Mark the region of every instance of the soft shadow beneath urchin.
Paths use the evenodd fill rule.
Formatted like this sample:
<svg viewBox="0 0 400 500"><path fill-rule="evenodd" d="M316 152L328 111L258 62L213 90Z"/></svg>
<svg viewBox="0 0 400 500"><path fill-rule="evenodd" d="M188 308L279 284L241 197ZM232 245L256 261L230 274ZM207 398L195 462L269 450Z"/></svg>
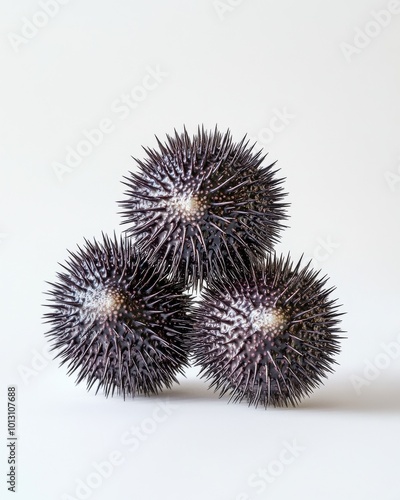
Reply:
<svg viewBox="0 0 400 500"><path fill-rule="evenodd" d="M179 381L179 384L174 384L170 389L166 389L156 395L150 396L153 398L168 398L183 401L189 401L220 400L219 395L212 389L208 389L209 383L200 379L184 378Z"/></svg>
<svg viewBox="0 0 400 500"><path fill-rule="evenodd" d="M306 399L301 402L298 408L302 410L313 410L342 411L366 413L400 413L400 377L382 380L378 379L356 390L353 386L350 380L345 380L341 379L336 381L332 380L326 386L322 386Z"/></svg>
<svg viewBox="0 0 400 500"><path fill-rule="evenodd" d="M338 412L373 413L400 414L400 377L390 379L376 380L356 391L350 381L342 378L337 380L331 379L312 392L309 397L304 398L297 406L269 406L266 411L315 411ZM230 395L226 394L220 397L220 391L215 392L213 388L209 389L209 382L189 376L187 379L183 377L169 389L165 389L157 394L147 395L137 395L133 398L125 398L126 402L165 400L184 402L219 402L223 404L244 407L249 405L246 400L236 403L230 400ZM264 405L250 406L255 410L265 410ZM122 395L113 395L117 399L123 399Z"/></svg>

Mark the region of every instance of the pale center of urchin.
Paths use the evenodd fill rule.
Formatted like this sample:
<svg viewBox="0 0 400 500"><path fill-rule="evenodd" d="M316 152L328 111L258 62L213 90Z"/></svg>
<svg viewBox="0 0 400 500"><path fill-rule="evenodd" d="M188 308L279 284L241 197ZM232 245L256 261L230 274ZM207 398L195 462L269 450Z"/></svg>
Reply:
<svg viewBox="0 0 400 500"><path fill-rule="evenodd" d="M268 340L271 340L282 332L287 322L284 313L271 304L254 307L253 303L248 299L243 297L239 297L233 300L229 296L230 307L227 307L221 315L221 322L219 328L221 335L227 339L232 340L238 340L242 331L247 338L260 335Z"/></svg>
<svg viewBox="0 0 400 500"><path fill-rule="evenodd" d="M123 302L123 298L120 293L112 290L101 289L99 290L94 290L86 294L84 307L87 311L97 319L111 318L112 316L117 314Z"/></svg>
<svg viewBox="0 0 400 500"><path fill-rule="evenodd" d="M191 193L187 194L178 194L172 197L169 201L169 206L173 211L175 215L180 217L185 220L192 221L202 215L204 208L203 204L197 196Z"/></svg>
<svg viewBox="0 0 400 500"><path fill-rule="evenodd" d="M264 333L270 339L274 337L281 332L285 323L285 318L282 312L276 309L268 308L261 307L252 311L249 316L249 320L252 327L253 331L260 331Z"/></svg>

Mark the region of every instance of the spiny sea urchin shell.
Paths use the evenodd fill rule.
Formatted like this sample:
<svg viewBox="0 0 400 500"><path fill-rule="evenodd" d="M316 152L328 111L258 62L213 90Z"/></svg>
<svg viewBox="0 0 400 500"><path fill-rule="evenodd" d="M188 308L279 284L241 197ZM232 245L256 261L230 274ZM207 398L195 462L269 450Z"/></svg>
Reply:
<svg viewBox="0 0 400 500"><path fill-rule="evenodd" d="M338 324L340 315L336 301L328 298L334 288L324 289L328 277L319 278L319 273L310 269L310 263L301 269L301 260L293 267L289 257L268 257L264 263L253 266L251 272L243 271L239 273L231 271L228 276L218 276L205 291L194 315L195 323L191 342L195 360L202 368L203 376L212 381L211 386L222 390L221 395L230 391L232 400L239 401L247 398L248 404L281 406L294 405L311 392L332 369L333 358L339 351L340 330Z"/></svg>
<svg viewBox="0 0 400 500"><path fill-rule="evenodd" d="M130 241L104 236L101 243L85 241L85 247L76 253L72 253L64 268L66 272L58 273L58 283L51 284L50 312L44 315L53 328L46 334L54 344L53 348L60 351L58 355L69 367L69 374L78 370L77 383L86 378L88 389L97 381L97 390L103 386L106 396L115 392L124 396L129 395L157 393L163 386L170 387L187 363L185 341L190 322L187 315L190 303L189 297L182 293L184 284L167 280L165 269L157 269L147 263L146 258L137 252Z"/></svg>
<svg viewBox="0 0 400 500"><path fill-rule="evenodd" d="M148 156L147 160L137 161L140 169L126 178L126 199L120 202L123 211L124 223L129 225L127 234L134 237L139 248L151 251L151 261L163 260L169 263L173 274L180 272L184 274L186 282L192 280L195 286L202 284L203 279L207 279L216 267L224 270L227 256L230 262L244 264L250 259L262 258L266 251L271 251L279 238L279 232L283 227L281 223L286 217L284 195L281 186L283 180L275 177L274 164L261 166L265 156L261 156L261 151L254 154L245 139L235 144L228 130L223 136L215 127L214 132L206 132L203 127L191 141L186 129L180 136L175 130L175 137L167 136L168 141L164 145L158 140L159 151L144 148Z"/></svg>

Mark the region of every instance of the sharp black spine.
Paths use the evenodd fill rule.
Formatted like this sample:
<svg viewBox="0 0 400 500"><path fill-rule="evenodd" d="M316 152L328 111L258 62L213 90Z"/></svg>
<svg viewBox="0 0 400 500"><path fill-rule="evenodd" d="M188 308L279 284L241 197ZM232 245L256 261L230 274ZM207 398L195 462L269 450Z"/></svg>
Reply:
<svg viewBox="0 0 400 500"><path fill-rule="evenodd" d="M210 133L201 128L191 140L186 130L180 135L175 131L175 137L167 136L167 144L162 144L157 138L159 150L146 149L147 159L137 161L139 169L125 178L126 197L120 204L127 234L135 239L136 243L142 250L149 251L151 261L163 260L169 264L172 274L181 274L197 288L217 270L224 270L227 262L239 267L247 264L249 260L260 259L274 248L283 227L282 221L286 219L286 204L282 202L286 195L281 186L283 179L276 177L275 164L262 165L265 158L260 151L255 154L244 137L239 143L234 143L229 130L223 135L216 129Z"/></svg>
<svg viewBox="0 0 400 500"><path fill-rule="evenodd" d="M211 387L221 390L221 395L228 392L234 401L247 400L250 405L279 406L296 405L317 386L328 373L333 371L334 358L340 349L341 331L338 326L340 313L336 301L329 297L334 288L324 288L328 277L320 277L318 272L311 269L309 264L301 269L301 259L295 266L288 258L268 256L263 264L253 264L250 271L244 270L237 272L232 270L226 275L216 276L205 291L194 315L195 322L191 340L195 362L202 367L202 375L211 381Z"/></svg>
<svg viewBox="0 0 400 500"><path fill-rule="evenodd" d="M63 272L58 273L58 281L50 286L50 303L46 304L52 310L44 316L52 328L47 334L63 364L68 362L69 374L78 371L77 383L86 378L88 390L97 382L97 391L102 387L107 396L116 392L124 396L146 395L157 393L164 387L169 388L187 364L187 334L191 324L189 314L190 299L184 292L184 282L176 280L172 282L168 279L166 270L149 264L145 255L137 251L132 243L122 238L103 236L103 242L85 242L85 246L76 253L71 253Z"/></svg>

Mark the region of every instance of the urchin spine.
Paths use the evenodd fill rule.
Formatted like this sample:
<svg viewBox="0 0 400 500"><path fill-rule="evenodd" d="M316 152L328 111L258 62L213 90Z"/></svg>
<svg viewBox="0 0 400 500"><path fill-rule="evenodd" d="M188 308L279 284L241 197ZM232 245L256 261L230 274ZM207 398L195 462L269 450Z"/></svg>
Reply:
<svg viewBox="0 0 400 500"><path fill-rule="evenodd" d="M47 334L53 343L53 349L59 351L57 356L62 358L61 364L69 363L69 374L78 371L77 384L85 378L89 389L97 382L97 390L103 386L106 395L116 391L123 395L148 394L155 393L177 381L176 376L187 365L186 336L190 323L188 315L190 298L183 294L184 286L182 282L168 280L165 269L149 266L146 257L136 252L131 242L104 237L101 243L86 241L86 246L77 253L72 253L63 273L58 273L59 282L52 284L50 304L52 311L44 316L53 327Z"/></svg>
<svg viewBox="0 0 400 500"><path fill-rule="evenodd" d="M262 167L261 151L254 154L245 139L238 143L234 143L229 131L223 135L217 130L209 133L201 129L191 140L186 130L180 135L176 132L174 137L167 136L167 143L163 144L158 140L159 151L145 148L147 159L137 161L139 167L138 171L125 178L124 184L128 187L125 200L121 201L123 223L128 225L127 234L134 238L138 247L150 253L150 259L168 261L173 275L183 274L187 283L192 280L195 287L199 286L215 272L225 269L227 261L243 267L249 259L262 258L266 252L271 251L278 240L283 221L286 217L286 205L283 201L282 180L275 177L274 164Z"/></svg>
<svg viewBox="0 0 400 500"><path fill-rule="evenodd" d="M329 372L333 371L334 357L339 351L340 330L338 326L339 313L336 301L328 298L333 289L324 289L327 279L318 277L318 273L310 269L310 264L300 270L300 262L294 267L288 259L268 257L263 266L257 265L252 267L252 272L233 273L223 278L217 277L203 294L203 301L196 309L192 345L195 360L202 368L202 373L216 390L221 389L221 395L229 392L234 401L247 400L249 404L269 406L296 405L315 388Z"/></svg>

